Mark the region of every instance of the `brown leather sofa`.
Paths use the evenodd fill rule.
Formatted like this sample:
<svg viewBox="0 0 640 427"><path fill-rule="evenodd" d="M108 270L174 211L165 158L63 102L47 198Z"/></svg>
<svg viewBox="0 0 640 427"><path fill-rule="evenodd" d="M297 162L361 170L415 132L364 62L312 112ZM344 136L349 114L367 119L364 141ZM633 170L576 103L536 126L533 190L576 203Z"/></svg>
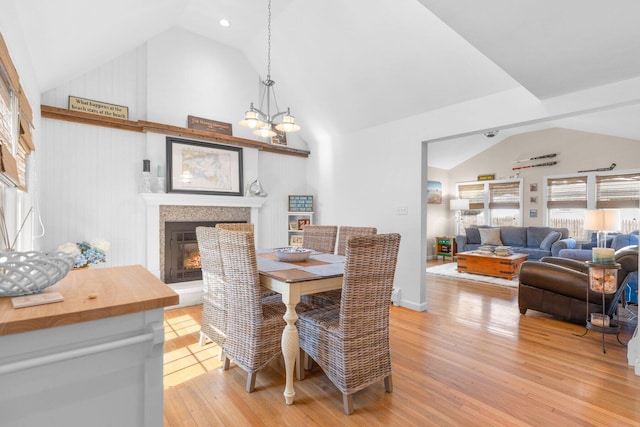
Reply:
<svg viewBox="0 0 640 427"><path fill-rule="evenodd" d="M530 309L554 315L571 322L584 324L587 317L586 311L588 280L588 267L584 262L560 257L544 257L539 261L525 261L521 266L519 277L519 309L523 315ZM638 270L638 245L621 248L615 254L615 261L622 265L617 277L618 287L618 293L605 295L606 314L612 316L616 308L617 303L624 288L632 273ZM588 296L589 312L602 313L602 294L589 290Z"/></svg>

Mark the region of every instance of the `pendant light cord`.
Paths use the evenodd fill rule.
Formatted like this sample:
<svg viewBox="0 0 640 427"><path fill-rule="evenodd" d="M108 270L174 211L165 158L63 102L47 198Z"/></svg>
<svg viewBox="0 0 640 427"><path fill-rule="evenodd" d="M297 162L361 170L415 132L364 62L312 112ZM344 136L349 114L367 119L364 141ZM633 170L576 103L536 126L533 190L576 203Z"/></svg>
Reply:
<svg viewBox="0 0 640 427"><path fill-rule="evenodd" d="M271 61L271 0L269 0L268 3L268 53L267 57L268 55L267 74L267 81L271 81L270 73Z"/></svg>

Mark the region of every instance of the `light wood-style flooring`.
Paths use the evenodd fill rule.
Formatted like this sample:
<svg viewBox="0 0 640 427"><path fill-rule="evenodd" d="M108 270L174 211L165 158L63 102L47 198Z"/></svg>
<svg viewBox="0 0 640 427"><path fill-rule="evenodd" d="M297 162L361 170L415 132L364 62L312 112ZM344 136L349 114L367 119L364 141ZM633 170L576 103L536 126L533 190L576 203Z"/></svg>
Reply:
<svg viewBox="0 0 640 427"><path fill-rule="evenodd" d="M518 289L427 275L428 311L420 312L391 306L391 337L394 390L385 394L383 381L353 395L355 412L349 416L343 414L341 394L316 366L302 382L295 381L295 405L287 406L282 395L285 378L281 357L258 374L255 391L249 395L244 389L246 374L232 363L230 370L223 372L216 345L210 344L202 347L198 343L201 306L165 311L166 335L164 373L164 425L174 427L191 426L439 426L640 426L640 378L627 363L626 348L619 345L614 336L605 336L607 354L602 353L601 335L593 331L580 338L585 327L557 320L543 314L529 311L525 316L520 315L517 304ZM621 335L622 342L628 341L634 330L629 325Z"/></svg>

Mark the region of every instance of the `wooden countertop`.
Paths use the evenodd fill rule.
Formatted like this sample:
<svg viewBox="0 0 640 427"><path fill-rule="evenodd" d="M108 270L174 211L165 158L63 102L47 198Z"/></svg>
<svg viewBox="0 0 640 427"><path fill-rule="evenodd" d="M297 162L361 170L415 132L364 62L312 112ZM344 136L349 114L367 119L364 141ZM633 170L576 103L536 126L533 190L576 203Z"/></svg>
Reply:
<svg viewBox="0 0 640 427"><path fill-rule="evenodd" d="M156 309L178 304L180 296L141 265L71 271L59 282L42 292L59 292L64 297L64 301L36 306L14 309L10 297L0 297L0 336L100 319Z"/></svg>

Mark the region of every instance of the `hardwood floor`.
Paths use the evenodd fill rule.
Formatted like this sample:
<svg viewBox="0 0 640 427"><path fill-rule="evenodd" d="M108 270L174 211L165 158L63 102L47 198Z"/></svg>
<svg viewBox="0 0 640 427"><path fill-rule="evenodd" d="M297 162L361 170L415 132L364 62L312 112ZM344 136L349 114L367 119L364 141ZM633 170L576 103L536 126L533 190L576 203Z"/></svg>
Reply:
<svg viewBox="0 0 640 427"><path fill-rule="evenodd" d="M487 426L491 425L576 426L594 425L621 426L640 425L640 378L627 363L626 351L613 336L605 336L607 353L602 352L601 335L592 331L580 338L585 328L530 311L523 317L517 308L517 289L428 275L427 280L428 311L418 312L391 306L391 337L394 390L387 394L381 381L354 395L354 413L348 417L342 412L342 396L316 366L301 382L295 381L296 394L294 406L283 403L284 369L280 358L258 374L255 391L249 395L244 389L246 374L236 366L225 372L218 358L218 347L212 344L198 345L201 306L165 311L166 334L164 374L164 426L366 426ZM625 343L633 333L635 325L624 328L621 338Z"/></svg>

